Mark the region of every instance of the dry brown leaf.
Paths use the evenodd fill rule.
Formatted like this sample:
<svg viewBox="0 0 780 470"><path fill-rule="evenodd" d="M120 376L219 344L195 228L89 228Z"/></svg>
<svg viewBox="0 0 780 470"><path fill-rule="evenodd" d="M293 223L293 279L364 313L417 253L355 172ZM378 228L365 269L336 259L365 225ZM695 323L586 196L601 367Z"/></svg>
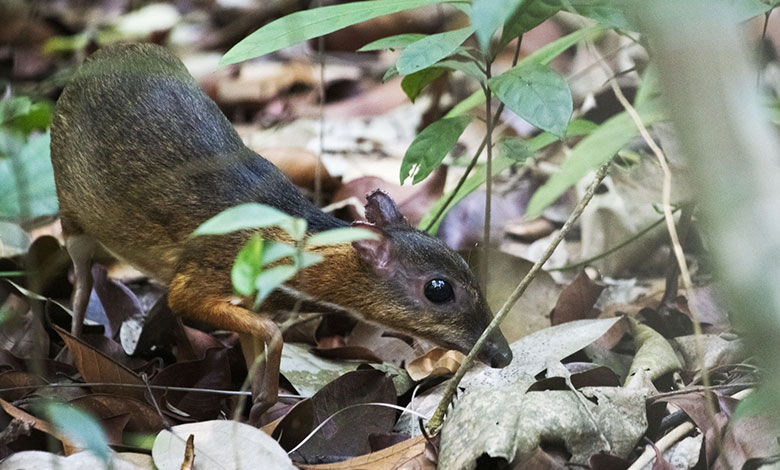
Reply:
<svg viewBox="0 0 780 470"><path fill-rule="evenodd" d="M360 469L383 470L399 470L406 468L405 464L425 453L426 441L424 436L418 436L385 449L362 456L357 457L341 462L329 464L307 465L299 465L299 468L315 470L356 470Z"/></svg>
<svg viewBox="0 0 780 470"><path fill-rule="evenodd" d="M422 356L409 363L406 367L406 369L412 379L418 381L428 378L446 375L454 373L459 367L465 357L462 353L454 350L449 350L441 348L435 348Z"/></svg>
<svg viewBox="0 0 780 470"><path fill-rule="evenodd" d="M79 451L83 450L64 435L52 428L47 422L36 417L14 406L10 403L4 400L0 399L0 407L8 414L14 418L32 425L32 427L53 437L61 441L65 455L70 455Z"/></svg>
<svg viewBox="0 0 780 470"><path fill-rule="evenodd" d="M132 397L144 401L145 389L140 387L122 387L121 384L138 385L144 385L143 381L136 373L116 362L106 355L79 339L71 335L60 327L54 326L55 331L62 337L72 356L77 369L86 382L101 383L115 383L121 386L98 386L92 387L95 391Z"/></svg>
<svg viewBox="0 0 780 470"><path fill-rule="evenodd" d="M322 190L328 193L335 191L341 184L340 180L331 176L316 154L300 147L251 147L258 153L271 162L287 175L295 185L314 191L316 171L319 166Z"/></svg>

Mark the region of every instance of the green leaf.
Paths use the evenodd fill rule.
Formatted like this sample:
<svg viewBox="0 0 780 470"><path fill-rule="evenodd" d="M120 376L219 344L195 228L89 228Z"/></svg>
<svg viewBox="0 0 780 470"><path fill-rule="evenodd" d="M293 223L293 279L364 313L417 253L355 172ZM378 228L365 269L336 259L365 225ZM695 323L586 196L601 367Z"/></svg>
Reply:
<svg viewBox="0 0 780 470"><path fill-rule="evenodd" d="M407 75L424 69L447 57L453 53L473 32L472 27L467 27L451 31L430 35L413 43L406 48L399 58L396 67L401 75Z"/></svg>
<svg viewBox="0 0 780 470"><path fill-rule="evenodd" d="M509 19L520 4L522 0L473 0L470 18L471 23L475 31L481 50L485 53L489 53L489 45L494 33Z"/></svg>
<svg viewBox="0 0 780 470"><path fill-rule="evenodd" d="M413 185L421 181L437 167L448 153L455 145L470 121L470 116L458 116L458 117L442 119L431 124L420 133L409 146L402 162L400 172L401 185L407 179L414 169Z"/></svg>
<svg viewBox="0 0 780 470"><path fill-rule="evenodd" d="M0 124L4 124L9 121L23 115L28 114L32 105L30 98L24 96L8 98L0 100Z"/></svg>
<svg viewBox="0 0 780 470"><path fill-rule="evenodd" d="M382 82L384 83L400 75L396 66L394 65L393 65L387 69L382 78Z"/></svg>
<svg viewBox="0 0 780 470"><path fill-rule="evenodd" d="M515 67L500 75L489 80L489 84L494 94L511 110L535 126L562 138L565 134L572 112L573 106L571 92L565 79L545 65L534 63L529 63L521 67Z"/></svg>
<svg viewBox="0 0 780 470"><path fill-rule="evenodd" d="M484 84L487 78L485 74L477 65L474 61L469 60L465 61L451 60L444 60L436 63L436 67L443 67L462 72L466 75L477 80L479 82Z"/></svg>
<svg viewBox="0 0 780 470"><path fill-rule="evenodd" d="M283 222L278 225L287 232L294 240L299 241L303 239L306 233L307 227L307 221L304 219L291 217L290 220Z"/></svg>
<svg viewBox="0 0 780 470"><path fill-rule="evenodd" d="M296 12L278 19L262 27L239 42L222 57L220 65L227 65L267 54L312 38L324 35L351 25L372 19L377 17L434 4L441 3L445 0L383 0L381 1L365 1L334 5Z"/></svg>
<svg viewBox="0 0 780 470"><path fill-rule="evenodd" d="M522 163L530 157L533 156L533 152L528 146L526 140L520 137L509 137L501 140L498 144L499 153L500 157L514 161L516 163Z"/></svg>
<svg viewBox="0 0 780 470"><path fill-rule="evenodd" d="M405 34L401 34L383 38L377 40L365 45L358 50L358 52L381 50L388 49L392 50L404 48L426 36L425 34L415 33L409 33Z"/></svg>
<svg viewBox="0 0 780 470"><path fill-rule="evenodd" d="M235 260L231 273L231 281L236 292L242 295L251 295L255 290L255 281L257 277L262 271L262 259L264 251L264 240L258 235L254 235L239 252Z"/></svg>
<svg viewBox="0 0 780 470"><path fill-rule="evenodd" d="M530 201L526 217L532 218L540 214L542 210L588 173L610 159L636 135L638 131L631 117L624 111L606 121L595 131L577 144L562 165L559 171L551 176L546 183L535 192ZM643 123L648 126L665 118L657 99L649 101L635 108Z"/></svg>
<svg viewBox="0 0 780 470"><path fill-rule="evenodd" d="M458 190L448 208L453 207L464 198L483 185L486 179L486 168L483 166L477 168ZM550 133L545 132L525 142L530 152L535 153L547 146L559 140ZM567 135L571 137L589 133L593 127L593 124L587 121L575 120L570 123ZM426 228L434 216L441 208L446 201L450 197L451 193L447 193L438 201L422 219L419 226L422 229ZM492 176L496 176L500 173L516 163L513 159L499 155L493 163ZM436 233L443 218L441 216L429 230L429 233Z"/></svg>
<svg viewBox="0 0 780 470"><path fill-rule="evenodd" d="M370 239L376 240L380 237L374 232L367 229L356 227L343 227L329 230L317 233L308 238L306 246L332 245L348 243L359 240Z"/></svg>
<svg viewBox="0 0 780 470"><path fill-rule="evenodd" d="M73 406L55 402L48 402L44 407L45 413L50 421L59 432L65 435L81 447L84 447L106 463L110 460L111 451L108 445L108 441L105 433L97 420L89 414Z"/></svg>
<svg viewBox="0 0 780 470"><path fill-rule="evenodd" d="M294 246L281 242L265 241L263 249L261 254L261 258L257 258L262 266L267 266L281 259L294 256L298 250Z"/></svg>
<svg viewBox="0 0 780 470"><path fill-rule="evenodd" d="M258 292L255 301L255 305L258 306L265 300L270 293L285 282L293 278L298 271L295 266L289 265L282 265L263 270L255 279L255 287Z"/></svg>
<svg viewBox="0 0 780 470"><path fill-rule="evenodd" d="M27 112L8 121L6 125L19 131L26 135L34 131L44 131L50 126L53 108L53 104L47 101L35 102L30 106Z"/></svg>
<svg viewBox="0 0 780 470"><path fill-rule="evenodd" d="M593 40L604 34L606 30L602 27L590 27L573 32L546 45L519 61L515 68L522 67L529 63L534 62L544 64L549 64L552 60L571 47L586 38ZM483 92L480 90L475 92L452 108L445 116L448 118L464 114L475 107L484 103L485 97Z"/></svg>
<svg viewBox="0 0 780 470"><path fill-rule="evenodd" d="M412 102L414 102L424 88L445 72L444 68L436 67L430 67L405 76L404 77L401 82L401 87L402 89Z"/></svg>
<svg viewBox="0 0 780 470"><path fill-rule="evenodd" d="M50 158L50 133L31 135L26 142L16 134L0 131L0 156L4 155L9 158L0 158L0 214L0 218L15 219L22 217L35 217L57 213L58 205L52 165Z"/></svg>
<svg viewBox="0 0 780 470"><path fill-rule="evenodd" d="M499 51L515 38L529 31L554 15L562 8L562 2L559 0L524 0L514 12L514 13L505 23L501 38L499 42Z"/></svg>
<svg viewBox="0 0 780 470"><path fill-rule="evenodd" d="M218 235L246 229L254 229L290 223L292 217L270 206L257 203L246 203L225 210L213 217L207 220L196 229L191 236L212 235Z"/></svg>

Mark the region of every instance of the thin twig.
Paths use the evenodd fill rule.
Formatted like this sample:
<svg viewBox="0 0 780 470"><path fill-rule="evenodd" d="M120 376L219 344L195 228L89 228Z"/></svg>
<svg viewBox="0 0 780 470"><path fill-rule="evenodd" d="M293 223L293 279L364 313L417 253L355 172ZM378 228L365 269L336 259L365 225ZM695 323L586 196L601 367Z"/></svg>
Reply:
<svg viewBox="0 0 780 470"><path fill-rule="evenodd" d="M447 210L449 206L452 202L465 182L478 161L479 157L487 144L487 134L482 140L471 161L455 187L450 193L435 215L423 230L428 233ZM517 45L515 49L511 67L515 66L519 59L519 55L522 42L522 34L518 39ZM502 101L492 119L494 123L500 118L505 106ZM485 176L490 179L490 173Z"/></svg>
<svg viewBox="0 0 780 470"><path fill-rule="evenodd" d="M489 336L500 324L517 301L523 294L531 282L535 277L580 216L607 174L611 161L607 161L598 169L594 178L584 195L558 233L554 236L549 245L541 257L533 266L521 281L495 316L464 360L455 375L450 381L428 427L432 434L440 428L447 410L460 382L468 369L474 361L481 348Z"/></svg>

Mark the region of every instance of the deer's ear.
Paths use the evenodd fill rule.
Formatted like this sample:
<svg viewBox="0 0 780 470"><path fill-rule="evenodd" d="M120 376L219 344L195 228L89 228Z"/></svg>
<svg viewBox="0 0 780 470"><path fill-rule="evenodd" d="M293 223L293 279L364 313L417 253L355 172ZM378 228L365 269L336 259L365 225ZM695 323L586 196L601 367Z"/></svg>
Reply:
<svg viewBox="0 0 780 470"><path fill-rule="evenodd" d="M361 222L354 222L352 226L370 230L378 235L378 239L364 239L351 242L360 258L367 262L371 266L379 270L384 270L388 268L390 263L390 253L391 243L389 239L378 226L371 223Z"/></svg>
<svg viewBox="0 0 780 470"><path fill-rule="evenodd" d="M366 220L380 229L390 226L403 224L408 225L407 221L394 202L387 193L377 188L367 196L367 202L365 208Z"/></svg>

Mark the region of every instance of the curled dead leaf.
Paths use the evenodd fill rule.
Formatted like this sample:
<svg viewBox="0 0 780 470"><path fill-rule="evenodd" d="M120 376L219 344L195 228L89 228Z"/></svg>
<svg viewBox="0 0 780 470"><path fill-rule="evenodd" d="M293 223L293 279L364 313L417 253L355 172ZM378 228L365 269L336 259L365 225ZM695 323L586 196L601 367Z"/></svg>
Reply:
<svg viewBox="0 0 780 470"><path fill-rule="evenodd" d="M446 375L454 373L459 367L465 357L462 353L454 350L448 350L441 348L435 348L424 355L407 364L406 369L412 379L418 381L428 378Z"/></svg>

